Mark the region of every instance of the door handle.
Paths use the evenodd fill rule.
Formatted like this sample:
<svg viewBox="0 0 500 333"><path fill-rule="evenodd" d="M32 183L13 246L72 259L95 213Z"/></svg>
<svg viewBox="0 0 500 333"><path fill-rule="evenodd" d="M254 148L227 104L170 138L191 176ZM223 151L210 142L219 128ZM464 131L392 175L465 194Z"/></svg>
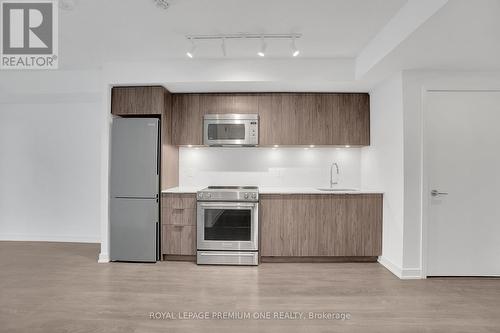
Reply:
<svg viewBox="0 0 500 333"><path fill-rule="evenodd" d="M446 192L440 192L437 190L432 190L431 192L431 196L436 197L440 195L448 195L448 193Z"/></svg>

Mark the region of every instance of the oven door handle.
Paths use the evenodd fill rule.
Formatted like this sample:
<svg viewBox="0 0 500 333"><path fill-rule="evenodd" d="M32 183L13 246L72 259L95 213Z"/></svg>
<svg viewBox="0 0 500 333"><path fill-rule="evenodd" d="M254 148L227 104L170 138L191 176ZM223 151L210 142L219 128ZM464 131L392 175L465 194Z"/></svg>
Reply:
<svg viewBox="0 0 500 333"><path fill-rule="evenodd" d="M240 253L242 252L234 253L228 252L226 253L199 253L199 255L204 256L240 256L238 257L247 256L255 256L255 252L253 253Z"/></svg>
<svg viewBox="0 0 500 333"><path fill-rule="evenodd" d="M239 203L229 202L226 202L222 203L197 203L203 208L220 208L222 209L227 208L240 207L251 208L255 207L258 203Z"/></svg>

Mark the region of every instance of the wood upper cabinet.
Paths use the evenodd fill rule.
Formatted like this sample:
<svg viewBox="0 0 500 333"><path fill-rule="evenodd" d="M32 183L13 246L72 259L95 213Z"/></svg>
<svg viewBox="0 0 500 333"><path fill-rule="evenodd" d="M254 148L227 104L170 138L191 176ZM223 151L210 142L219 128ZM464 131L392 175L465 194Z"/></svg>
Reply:
<svg viewBox="0 0 500 333"><path fill-rule="evenodd" d="M162 227L162 253L170 255L196 255L196 199L195 194L164 194L162 197L161 215Z"/></svg>
<svg viewBox="0 0 500 333"><path fill-rule="evenodd" d="M336 122L342 126L338 129L340 136L337 141L342 145L370 145L370 113L369 94L339 94L340 98L340 102L338 107L339 111L339 120Z"/></svg>
<svg viewBox="0 0 500 333"><path fill-rule="evenodd" d="M260 195L261 256L377 256L381 255L382 227L382 194L334 195L330 194L284 195L273 195Z"/></svg>
<svg viewBox="0 0 500 333"><path fill-rule="evenodd" d="M313 93L288 93L276 94L261 94L259 106L260 124L260 145L268 146L273 145L341 145L365 146L370 144L370 122L369 95L362 93L348 93L344 94L328 93L321 94Z"/></svg>
<svg viewBox="0 0 500 333"><path fill-rule="evenodd" d="M365 93L265 93L261 94L173 94L173 142L177 145L202 145L203 115L213 113L258 113L260 118L259 139L260 146L276 145L348 145L359 146L370 145L370 124L369 95Z"/></svg>
<svg viewBox="0 0 500 333"><path fill-rule="evenodd" d="M220 114L234 113L239 114L258 113L258 102L259 96L256 94L240 94L233 93L229 94L200 94L200 104L201 114Z"/></svg>
<svg viewBox="0 0 500 333"><path fill-rule="evenodd" d="M200 94L174 94L172 98L172 136L173 144L178 145L202 145L203 115L200 108Z"/></svg>
<svg viewBox="0 0 500 333"><path fill-rule="evenodd" d="M165 95L166 91L164 87L158 86L151 86L147 87L116 87L112 88L111 113L115 115L139 115L143 114L148 115L161 115L165 107Z"/></svg>

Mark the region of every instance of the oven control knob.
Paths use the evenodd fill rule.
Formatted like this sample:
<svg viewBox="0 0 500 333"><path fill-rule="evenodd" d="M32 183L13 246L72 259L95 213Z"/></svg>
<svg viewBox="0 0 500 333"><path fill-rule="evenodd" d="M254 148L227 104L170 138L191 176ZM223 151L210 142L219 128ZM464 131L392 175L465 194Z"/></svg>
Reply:
<svg viewBox="0 0 500 333"><path fill-rule="evenodd" d="M198 198L202 199L203 197L203 193L198 193Z"/></svg>
<svg viewBox="0 0 500 333"><path fill-rule="evenodd" d="M255 193L252 194L252 199L257 199L257 194Z"/></svg>
<svg viewBox="0 0 500 333"><path fill-rule="evenodd" d="M244 193L244 198L247 199L249 198L249 194L248 193Z"/></svg>
<svg viewBox="0 0 500 333"><path fill-rule="evenodd" d="M207 193L206 197L209 199L210 197L211 199L211 193Z"/></svg>

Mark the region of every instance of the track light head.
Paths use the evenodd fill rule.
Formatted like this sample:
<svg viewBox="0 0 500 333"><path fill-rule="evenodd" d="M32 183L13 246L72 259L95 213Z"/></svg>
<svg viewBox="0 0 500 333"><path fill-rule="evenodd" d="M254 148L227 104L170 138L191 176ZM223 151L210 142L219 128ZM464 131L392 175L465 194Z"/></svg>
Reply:
<svg viewBox="0 0 500 333"><path fill-rule="evenodd" d="M261 46L259 51L258 54L257 52L258 56L263 57L265 56L265 54L267 46L264 40L264 38L262 35L260 38L261 42Z"/></svg>
<svg viewBox="0 0 500 333"><path fill-rule="evenodd" d="M300 51L296 46L296 41L295 43L296 37L296 35L293 35L292 40L292 46L291 44L292 51L292 55L293 57L297 57L300 53Z"/></svg>
<svg viewBox="0 0 500 333"><path fill-rule="evenodd" d="M194 57L194 53L196 48L196 46L193 39L191 38L189 38L189 39L191 43L190 49L186 52L186 54L189 58L193 58Z"/></svg>

